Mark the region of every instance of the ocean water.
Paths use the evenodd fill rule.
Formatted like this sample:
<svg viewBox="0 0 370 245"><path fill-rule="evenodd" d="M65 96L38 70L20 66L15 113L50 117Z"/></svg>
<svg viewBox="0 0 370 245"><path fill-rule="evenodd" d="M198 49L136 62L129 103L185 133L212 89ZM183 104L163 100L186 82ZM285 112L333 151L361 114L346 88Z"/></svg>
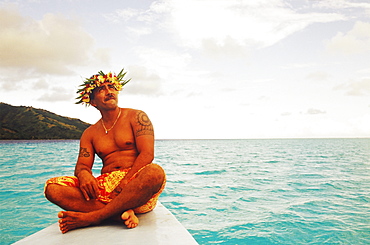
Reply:
<svg viewBox="0 0 370 245"><path fill-rule="evenodd" d="M155 162L163 166L167 173L168 182L160 200L192 234L199 244L370 244L370 139L265 139L263 140L157 140ZM43 186L46 179L56 176L72 174L78 151L78 141L0 141L0 244L10 244L40 230L57 221L56 215L59 208L48 202L43 195ZM102 163L97 161L93 172L98 174Z"/></svg>

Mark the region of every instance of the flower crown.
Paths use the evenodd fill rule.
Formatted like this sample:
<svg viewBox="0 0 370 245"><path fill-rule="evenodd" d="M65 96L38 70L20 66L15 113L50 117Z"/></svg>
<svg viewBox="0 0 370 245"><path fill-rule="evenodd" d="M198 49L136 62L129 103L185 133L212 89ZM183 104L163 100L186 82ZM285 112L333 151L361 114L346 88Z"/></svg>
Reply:
<svg viewBox="0 0 370 245"><path fill-rule="evenodd" d="M93 92L94 89L101 86L105 83L109 83L113 84L116 90L120 91L124 85L130 81L132 79L124 80L123 79L127 72L126 71L125 73L123 68L119 73L118 75L113 74L110 72L106 74L105 74L101 71L98 72L98 74L94 75L89 78L86 78L84 82L80 86L81 88L76 92L80 95L75 99L80 100L75 104L84 104L89 105L90 103L90 96Z"/></svg>

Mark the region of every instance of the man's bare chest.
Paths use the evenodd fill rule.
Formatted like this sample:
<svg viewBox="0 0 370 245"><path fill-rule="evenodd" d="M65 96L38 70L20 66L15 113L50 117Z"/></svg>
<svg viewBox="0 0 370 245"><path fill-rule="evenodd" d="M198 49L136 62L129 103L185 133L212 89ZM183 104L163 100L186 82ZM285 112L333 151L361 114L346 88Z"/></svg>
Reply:
<svg viewBox="0 0 370 245"><path fill-rule="evenodd" d="M93 140L93 145L96 153L101 157L106 156L115 152L122 152L122 153L126 152L136 151L135 138L130 124L124 122L120 122L115 128L106 133L105 130L99 130L99 133L95 134Z"/></svg>

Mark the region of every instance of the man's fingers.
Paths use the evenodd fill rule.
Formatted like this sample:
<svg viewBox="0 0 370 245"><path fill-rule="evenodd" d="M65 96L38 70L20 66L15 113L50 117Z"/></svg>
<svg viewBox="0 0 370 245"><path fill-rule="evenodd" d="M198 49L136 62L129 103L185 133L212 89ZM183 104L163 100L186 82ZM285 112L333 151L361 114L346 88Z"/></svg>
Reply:
<svg viewBox="0 0 370 245"><path fill-rule="evenodd" d="M100 193L100 191L99 191L101 187L99 185L98 181L94 178L92 176L92 179L86 180L86 179L83 181L84 183L80 185L80 189L85 199L88 201L92 199L97 199Z"/></svg>
<svg viewBox="0 0 370 245"><path fill-rule="evenodd" d="M81 188L81 191L85 199L88 201L90 200L90 198L88 194L85 190L86 189Z"/></svg>
<svg viewBox="0 0 370 245"><path fill-rule="evenodd" d="M99 195L99 189L97 181L95 181L90 184L86 185L86 189L88 194L91 199L97 199Z"/></svg>
<svg viewBox="0 0 370 245"><path fill-rule="evenodd" d="M99 186L100 185L97 184L93 185L93 189L94 193L93 191L94 195L94 199L98 199L97 198L99 195Z"/></svg>
<svg viewBox="0 0 370 245"><path fill-rule="evenodd" d="M92 184L90 185L88 185L88 193L91 199L95 199L97 198L96 191L97 188L96 185Z"/></svg>
<svg viewBox="0 0 370 245"><path fill-rule="evenodd" d="M96 199L96 197L95 190L93 186L89 184L85 184L87 185L81 186L81 188L80 188L86 200L89 201L91 199Z"/></svg>

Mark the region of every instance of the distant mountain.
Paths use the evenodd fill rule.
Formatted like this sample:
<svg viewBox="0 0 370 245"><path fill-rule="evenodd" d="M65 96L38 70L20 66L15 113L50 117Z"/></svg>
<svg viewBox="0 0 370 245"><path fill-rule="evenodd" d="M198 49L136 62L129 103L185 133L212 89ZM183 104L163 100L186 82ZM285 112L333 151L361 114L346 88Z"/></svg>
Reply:
<svg viewBox="0 0 370 245"><path fill-rule="evenodd" d="M63 117L45 110L40 109L36 109L32 107L20 106L14 106L0 102L0 139L4 140L13 139L79 139L82 133L90 124L84 122L78 119Z"/></svg>

